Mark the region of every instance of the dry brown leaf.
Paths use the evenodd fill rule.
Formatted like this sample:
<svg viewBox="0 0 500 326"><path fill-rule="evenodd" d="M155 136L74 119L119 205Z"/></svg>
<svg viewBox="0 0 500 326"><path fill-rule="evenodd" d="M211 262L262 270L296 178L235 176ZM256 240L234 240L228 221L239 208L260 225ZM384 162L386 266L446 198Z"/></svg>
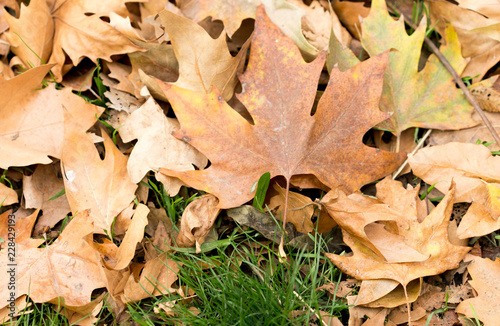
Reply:
<svg viewBox="0 0 500 326"><path fill-rule="evenodd" d="M500 21L500 9L499 4L497 0L457 0L460 7L466 8L477 12L489 18L494 19Z"/></svg>
<svg viewBox="0 0 500 326"><path fill-rule="evenodd" d="M137 244L141 242L144 237L144 229L148 223L147 216L150 210L143 204L139 204L136 209L131 221L131 223L119 247L118 247L112 242L106 239L105 246L94 242L92 245L105 256L104 263L107 269L121 270L127 267L135 255Z"/></svg>
<svg viewBox="0 0 500 326"><path fill-rule="evenodd" d="M130 179L127 170L127 157L120 152L108 135L102 132L106 152L104 160L101 159L95 147L90 135L79 132L72 127L72 123L68 121L66 124L63 153L61 163L67 198L73 213L89 209L91 210L91 216L94 220L96 227L104 230L111 231L111 226L115 217L133 201L137 187Z"/></svg>
<svg viewBox="0 0 500 326"><path fill-rule="evenodd" d="M221 92L224 99L229 100L233 95L237 80L236 75L244 62L249 42L244 45L236 57L232 57L228 49L224 32L214 41L202 27L190 20L166 10L159 13L159 14L166 31L170 37L175 55L179 63L179 78L175 83L176 86L190 90L209 93L214 85Z"/></svg>
<svg viewBox="0 0 500 326"><path fill-rule="evenodd" d="M194 200L187 206L182 215L181 222L181 227L176 241L178 246L185 247L189 247L196 245L197 252L199 252L201 244L203 244L210 231L213 226L213 224L220 211L218 207L219 200L214 195L208 194Z"/></svg>
<svg viewBox="0 0 500 326"><path fill-rule="evenodd" d="M51 11L54 22L55 29L53 37L53 48L52 53L49 59L49 63L57 63L56 67L52 70L57 81L61 81L64 74L69 70L64 66L66 59L66 54L71 60L72 64L76 66L84 57L87 57L96 63L98 58L110 61L112 55L128 53L137 51L142 49L133 44L123 35L100 18L107 16L112 12L125 17L129 14L125 4L129 0L119 0L103 2L99 0L78 0L74 1L54 0L49 7Z"/></svg>
<svg viewBox="0 0 500 326"><path fill-rule="evenodd" d="M479 320L483 322L485 326L492 326L497 325L500 317L500 265L500 257L494 261L467 254L465 261L472 262L466 267L472 278L469 282L479 295L475 298L467 299L459 304L455 311L468 317L474 319L474 316L477 316Z"/></svg>
<svg viewBox="0 0 500 326"><path fill-rule="evenodd" d="M329 203L326 206L330 214L343 229L344 242L353 249L353 256L348 257L328 253L324 254L344 272L360 280L379 279L387 279L394 280L406 287L414 279L426 276L439 274L449 269L456 268L470 248L452 245L448 239L448 226L453 204L454 190L453 186L441 202L423 221L419 221L418 207L422 204L418 196L418 188L405 190L400 183L389 179L386 179L377 184L377 193L381 201L366 197L364 204L363 215L357 214L360 210L355 210L350 214L342 209L344 199L340 198L337 202ZM367 225L366 220L388 221L385 227L401 237L399 241L404 241L404 248L411 248L428 259L413 261L403 258L401 263L390 263L371 248L379 249L374 243L369 244L363 230L359 230L359 219L362 225ZM379 214L381 205L390 212L385 217ZM364 218L374 213L374 217ZM396 226L389 222L394 221ZM395 248L399 245L394 242ZM403 250L400 255L405 255Z"/></svg>
<svg viewBox="0 0 500 326"><path fill-rule="evenodd" d="M483 142L494 142L494 138L477 113L473 113L473 119L481 124L474 127L459 130L449 131L433 130L429 138L429 145L443 145L451 142L470 143L476 144L478 141ZM500 113L495 113L485 112L486 116L493 126L496 131L500 134ZM500 150L500 145L494 143L487 147L491 150Z"/></svg>
<svg viewBox="0 0 500 326"><path fill-rule="evenodd" d="M471 202L481 200L484 193L480 191L484 186L484 181L500 187L500 172L497 167L500 163L500 158L493 156L488 148L483 145L451 142L447 144L420 149L415 155L409 158L409 162L414 174L422 179L427 183L431 185L435 184L435 188L445 193L450 186L453 179L456 184L456 189L455 202Z"/></svg>
<svg viewBox="0 0 500 326"><path fill-rule="evenodd" d="M23 62L26 69L47 63L52 51L53 44L54 22L48 7L46 0L34 0L29 2L29 7L25 3L21 3L21 11L18 19L8 14L3 14L9 25L9 32L5 34L12 48L12 52L19 56Z"/></svg>
<svg viewBox="0 0 500 326"><path fill-rule="evenodd" d="M76 122L73 128L76 132L84 132L96 122L96 115L100 115L103 109L87 103L80 97L72 93L70 89L56 90L55 85L51 83L46 88L39 90L42 80L52 66L44 65L30 70L10 80L0 80L0 147L4 153L0 159L0 168L6 168L13 166L26 166L38 163L47 164L52 162L49 155L60 159L63 145L63 127L64 117L63 112L65 108Z"/></svg>
<svg viewBox="0 0 500 326"><path fill-rule="evenodd" d="M178 177L189 186L212 193L219 198L221 208L238 207L254 196L255 184L263 173L270 172L271 176L282 175L288 180L294 175L313 175L330 188L341 186L352 191L371 181L392 172L404 159L404 154L388 153L365 146L361 140L367 130L388 116L377 109L387 53L372 58L343 73L333 69L329 84L319 103L315 114L311 116L311 110L317 90L316 82L324 65L325 54L308 65L304 62L298 50L288 38L265 16L263 7L259 7L248 69L240 78L244 90L238 97L252 115L253 125L227 105L220 93L215 90L209 94L185 90L172 85L162 85L181 125L181 129L175 132L175 136L193 145L210 159L212 165L205 170L180 172L164 169L159 172ZM294 72L296 78L290 78L290 71Z"/></svg>
<svg viewBox="0 0 500 326"><path fill-rule="evenodd" d="M497 184L483 183L477 190L475 194L477 198L472 203L467 212L463 217L457 230L457 235L460 239L464 239L486 235L500 229L500 190Z"/></svg>
<svg viewBox="0 0 500 326"><path fill-rule="evenodd" d="M38 165L33 174L30 176L23 175L23 186L24 208L42 208L43 214L39 217L35 226L34 233L40 235L46 227L52 228L54 226L68 214L71 210L65 194L63 194L57 198L49 200L64 189L64 182L60 176L60 169L58 165L50 164L52 165Z"/></svg>
<svg viewBox="0 0 500 326"><path fill-rule="evenodd" d="M150 97L139 109L129 115L120 129L118 129L121 137L124 142L129 142L135 139L138 139L130 155L127 166L131 181L138 184L148 171L152 170L157 173L160 167L165 167L174 170L194 170L193 164L200 169L204 168L208 162L207 158L190 145L172 136L172 132L179 129L179 124L176 119L166 117L160 106ZM172 196L177 194L182 184L177 178L172 178L172 186L166 188L167 193Z"/></svg>
<svg viewBox="0 0 500 326"><path fill-rule="evenodd" d="M364 6L364 3L360 2L355 2L334 0L332 2L332 6L339 19L343 24L356 39L361 40L361 20L369 15L370 8ZM338 37L338 33L334 34Z"/></svg>
<svg viewBox="0 0 500 326"><path fill-rule="evenodd" d="M483 80L476 84L472 84L469 88L471 92L479 103L479 104L484 111L493 112L500 112L500 98L499 85L500 81L498 75L487 79Z"/></svg>
<svg viewBox="0 0 500 326"><path fill-rule="evenodd" d="M182 0L177 2L183 14L196 22L198 22L210 16L215 20L223 20L225 30L230 38L240 26L241 22L245 19L250 18L255 18L256 8L260 1L256 0L235 0L231 1L219 0Z"/></svg>
<svg viewBox="0 0 500 326"><path fill-rule="evenodd" d="M178 277L177 274L180 269L179 263L171 261L163 255L161 255L149 261L148 260L140 272L140 276L137 277L133 274L130 275L125 285L121 299L125 303L134 301L134 302L151 297L151 293L155 296L162 294L174 293L176 290L172 287L173 283L177 281Z"/></svg>
<svg viewBox="0 0 500 326"><path fill-rule="evenodd" d="M3 207L11 205L18 202L18 196L15 190L7 186L2 183L0 183L0 206Z"/></svg>
<svg viewBox="0 0 500 326"><path fill-rule="evenodd" d="M500 21L487 18L478 13L465 9L445 1L430 1L430 11L432 23L442 36L445 28L445 23L450 22L457 32L459 41L462 45L462 57L471 58L461 75L465 77L474 77L475 82L481 80L488 70L499 61L500 51L500 40L493 38L481 31L481 28L491 26L497 30L496 24Z"/></svg>
<svg viewBox="0 0 500 326"><path fill-rule="evenodd" d="M287 221L295 225L297 231L303 233L310 233L315 229L311 219L313 215L315 206L310 198L298 193L290 191L288 194L288 206ZM275 216L281 220L283 219L284 207L285 204L286 190L276 183L273 186L274 191L268 206L272 210L276 210Z"/></svg>
<svg viewBox="0 0 500 326"><path fill-rule="evenodd" d="M417 300L421 292L422 277L410 282L406 288L407 297L406 298L404 287L396 281L388 279L368 280L363 280L357 295L350 300L356 306L361 306L373 308L393 308L407 303L405 302L413 302Z"/></svg>
<svg viewBox="0 0 500 326"><path fill-rule="evenodd" d="M93 223L87 211L80 211L70 222L55 242L43 248L37 248L38 244L28 247L18 248L15 261L19 262L16 267L16 298L27 293L34 302L50 302L56 304L68 306L82 306L91 302L91 293L96 289L104 286L104 278L100 271L100 255L87 243L89 235L92 242ZM6 302L9 295L8 286L9 278L3 276L0 280L1 284L0 295L2 302ZM7 252L3 249L0 253L0 266L3 270L7 270Z"/></svg>

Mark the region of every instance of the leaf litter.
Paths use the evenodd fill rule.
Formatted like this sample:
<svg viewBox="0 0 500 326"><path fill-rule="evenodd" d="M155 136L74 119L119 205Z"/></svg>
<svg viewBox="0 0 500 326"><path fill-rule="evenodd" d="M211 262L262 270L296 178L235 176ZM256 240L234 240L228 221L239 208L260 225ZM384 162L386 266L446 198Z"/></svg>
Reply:
<svg viewBox="0 0 500 326"><path fill-rule="evenodd" d="M0 18L0 147L2 151L0 185L0 267L15 274L14 278L2 277L0 315L3 322L26 317L19 312L49 302L70 322L86 325L133 320L133 307L156 301L156 306L147 314L174 324L190 315L208 319L202 292L186 279L187 270L197 268L193 278L224 267L215 252L232 257L230 273L255 277L277 299L273 305L285 305L268 276L285 267L290 275L323 280L312 289L322 301L308 301L296 283L291 292L296 304L283 318L312 324L331 325L470 325L472 320L495 326L497 313L500 197L496 143L481 122L451 76L435 56L424 57L422 43L427 34L459 74L476 83L469 87L496 127L497 115L498 11L489 1L425 2L429 17L421 15L416 28L410 28L380 0L372 1L371 8L352 2L266 0L260 2L176 1L176 5L159 1L67 2L32 0L27 4L3 0ZM408 154L409 168L395 182L388 177L402 165ZM265 172L272 178L267 190L256 185ZM425 144L420 139L425 129L438 129ZM294 265L304 253L312 258L302 265ZM256 195L262 202L256 207L248 205ZM251 314L250 307L240 303L238 310ZM415 14L426 11L420 4L412 8ZM101 313L106 309L113 313L112 321ZM409 6L402 4L401 11L410 14ZM411 155L417 143L424 148ZM195 265L182 257L197 259ZM250 292L239 296L249 300Z"/></svg>

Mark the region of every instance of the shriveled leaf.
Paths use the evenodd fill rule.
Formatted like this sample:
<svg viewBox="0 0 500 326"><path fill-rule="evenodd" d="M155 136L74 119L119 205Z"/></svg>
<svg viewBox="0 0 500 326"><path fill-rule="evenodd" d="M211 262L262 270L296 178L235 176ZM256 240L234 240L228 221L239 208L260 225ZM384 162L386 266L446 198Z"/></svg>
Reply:
<svg viewBox="0 0 500 326"><path fill-rule="evenodd" d="M427 258L413 260L403 259L407 262L393 263L389 262L374 251L373 247L380 249L374 242L368 247L366 239L363 235L359 236L353 226L350 230L343 229L343 240L353 250L353 255L348 257L328 253L324 254L344 272L360 280L388 279L396 281L406 287L413 280L426 276L439 274L449 269L455 268L471 248L456 246L450 243L448 237L448 226L453 205L453 199L455 191L453 186L438 206L427 216L421 222L419 218L418 206L421 206L417 189L411 189L405 190L399 182L386 179L377 184L377 191L380 201L371 198L367 199L363 215L368 216L375 212L385 203L394 213L386 217L380 216L371 219L382 221L395 221L396 225L387 224L386 228L402 237L399 241L403 241L406 247L412 248ZM338 215L335 203L329 203L327 208L331 216L342 226L348 223L341 224L345 216ZM350 224L360 219L359 214L354 213L350 217ZM337 203L342 206L342 198ZM405 255L405 251L401 251L401 255ZM395 240L394 245L399 245Z"/></svg>
<svg viewBox="0 0 500 326"><path fill-rule="evenodd" d="M499 296L500 292L500 259L496 257L495 261L485 258L484 259L473 255L468 255L464 261L471 261L467 268L472 278L469 282L479 295L474 298L468 299L460 303L456 308L456 312L463 314L473 319L477 316L479 320L483 322L485 326L496 325L500 317L500 300Z"/></svg>
<svg viewBox="0 0 500 326"><path fill-rule="evenodd" d="M341 186L352 191L395 170L403 160L405 155L386 152L367 147L361 142L365 132L388 116L377 109L387 54L376 56L343 73L333 69L328 87L320 100L315 115L310 115L316 92L318 78L324 63L324 54L309 64L305 63L296 47L264 14L264 9L259 7L248 69L241 78L243 92L237 96L251 114L254 124L250 124L230 107L216 89L207 94L185 90L172 85L163 85L164 90L181 124L181 129L173 133L176 137L189 143L206 155L212 163L206 170L179 172L161 168L162 173L178 177L189 186L209 192L219 197L219 208L237 207L254 197L252 187L263 173L270 172L271 176L283 175L288 181L294 175L313 175L330 188ZM291 78L290 71L294 72L296 78Z"/></svg>
<svg viewBox="0 0 500 326"><path fill-rule="evenodd" d="M403 131L411 127L420 127L436 129L458 129L470 127L476 124L471 118L473 108L467 101L460 90L456 87L452 76L439 61L436 56L432 56L422 71L418 72L418 63L425 33L425 19L411 36L407 35L402 16L399 21L395 21L389 14L384 0L374 0L369 16L363 20L363 26L362 44L371 56L393 48L397 50L390 53L388 66L385 77L384 89L380 104L381 110L395 113L385 122L379 124L379 128L391 130L398 135ZM463 71L467 61L461 57L460 44L453 28L448 27L444 35L446 45L442 46L440 50L459 74Z"/></svg>
<svg viewBox="0 0 500 326"><path fill-rule="evenodd" d="M48 302L70 306L80 306L91 302L91 293L96 289L104 286L103 276L100 272L100 255L85 241L88 236L92 236L93 228L93 222L87 211L80 211L66 227L57 240L52 244L44 248L24 248L18 251L16 259L23 264L17 264L16 275L16 297L25 294L29 294L31 300L35 302ZM9 278L2 276L1 281L0 298L6 303L9 295L8 284ZM3 270L7 270L7 252L2 249L1 254L0 265Z"/></svg>
<svg viewBox="0 0 500 326"><path fill-rule="evenodd" d="M316 204L308 197L298 193L289 191L288 196L288 204L287 221L295 225L297 231L303 233L311 233L314 229L314 224L312 220L313 216L322 226L327 224L331 219L328 215L325 210L318 211L318 205ZM273 190L268 207L272 210L276 210L275 217L283 220L284 208L285 204L286 190L277 184L273 184ZM323 227L318 232L322 233L331 230ZM332 228L335 225L333 221L329 223Z"/></svg>
<svg viewBox="0 0 500 326"><path fill-rule="evenodd" d="M111 232L111 226L115 217L133 201L137 187L130 179L127 170L127 157L121 153L113 143L109 136L103 132L104 146L106 151L104 160L101 159L89 134L78 133L68 122L65 132L64 146L61 164L67 198L73 213L89 209L96 226Z"/></svg>
<svg viewBox="0 0 500 326"><path fill-rule="evenodd" d="M131 223L119 247L110 241L108 250L98 250L105 255L105 264L108 269L121 270L127 267L135 255L137 244L141 242L144 236L144 230L148 222L147 217L149 210L144 204L139 204L136 209L131 221ZM93 243L95 247L103 249L98 243Z"/></svg>
<svg viewBox="0 0 500 326"><path fill-rule="evenodd" d="M72 93L70 89L57 90L54 84L50 84L45 89L40 89L41 82L52 66L45 65L31 69L24 73L9 80L0 79L0 147L3 153L0 159L0 168L6 168L13 166L25 166L38 163L46 164L51 163L49 155L60 159L63 143L63 127L64 117L63 112L65 108L74 117L76 122L73 128L76 132L84 132L96 122L96 115L100 115L103 109L87 103L83 99Z"/></svg>
<svg viewBox="0 0 500 326"><path fill-rule="evenodd" d="M164 294L175 293L176 289L172 287L178 278L177 274L179 271L181 266L176 262L170 260L163 255L161 255L147 262L146 263L143 268L137 271L140 272L140 276L136 278L136 275L131 274L126 282L125 286L121 295L121 299L124 303L131 302L135 302L153 296Z"/></svg>
<svg viewBox="0 0 500 326"><path fill-rule="evenodd" d="M500 187L500 173L498 169L500 162L500 157L494 157L488 148L483 145L464 143L452 143L420 149L414 156L409 159L409 163L415 175L419 177L429 184L434 184L437 189L444 193L451 184L452 180L456 183L456 191L455 202L471 202L481 200L484 193L480 193L485 181L486 182Z"/></svg>
<svg viewBox="0 0 500 326"><path fill-rule="evenodd" d="M132 150L127 165L128 172L133 183L139 183L148 171L152 170L156 172L162 167L169 168L175 170L194 170L193 164L199 168L204 168L207 163L206 157L188 144L172 136L172 132L179 129L179 124L176 119L166 117L163 111L153 99L149 98L140 108L129 115L120 129L118 129L121 137L124 142L129 142L134 139L138 139L138 141ZM182 184L177 181L176 186L166 190L171 195L175 195Z"/></svg>
<svg viewBox="0 0 500 326"><path fill-rule="evenodd" d="M187 206L182 215L181 222L181 228L177 240L177 244L182 247L189 247L195 245L199 253L201 244L203 244L209 232L212 228L216 218L221 210L218 207L218 200L215 196L208 194L194 200Z"/></svg>

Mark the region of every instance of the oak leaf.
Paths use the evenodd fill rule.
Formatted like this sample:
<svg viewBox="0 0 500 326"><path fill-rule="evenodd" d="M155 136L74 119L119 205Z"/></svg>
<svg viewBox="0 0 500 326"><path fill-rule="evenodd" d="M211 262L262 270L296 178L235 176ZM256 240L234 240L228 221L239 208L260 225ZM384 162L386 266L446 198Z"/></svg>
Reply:
<svg viewBox="0 0 500 326"><path fill-rule="evenodd" d="M217 87L221 92L224 99L229 100L233 95L237 81L236 74L241 68L241 66L244 62L249 42L246 42L236 57L232 57L229 52L224 32L215 41L202 27L190 20L181 16L175 14L167 10L163 10L159 14L166 31L169 35L171 40L174 53L179 63L179 77L175 84L176 86L190 90L208 93L213 86ZM142 80L150 87L156 82L146 78ZM159 81L156 81L160 86L167 84Z"/></svg>
<svg viewBox="0 0 500 326"><path fill-rule="evenodd" d="M230 38L240 26L241 22L245 19L250 18L255 18L256 7L260 2L257 0L234 0L230 1L222 0L182 0L177 2L184 15L196 22L198 22L209 16L211 16L213 20L223 20L225 30Z"/></svg>
<svg viewBox="0 0 500 326"><path fill-rule="evenodd" d="M40 0L34 0L27 8L35 5L36 9L29 9L27 17L15 25L14 31L24 40L34 40L36 46L35 50L40 51L39 56L47 57L48 43L53 43L48 62L57 64L52 70L57 81L61 81L63 75L72 67L65 65L66 55L71 59L72 65L76 65L86 56L94 62L99 58L110 61L112 55L133 52L142 49L133 44L123 35L100 18L104 16L109 16L110 11L125 17L129 14L125 4L128 0L116 0L103 2L98 0L84 0L70 1L58 0L47 2ZM23 23L32 16L35 11L43 18L43 25L31 30L29 24ZM32 36L33 31L44 31L39 40L37 36ZM50 20L46 12L50 12ZM33 60L28 56L26 60ZM26 47L25 43L19 46ZM24 52L30 50L24 48ZM42 12L46 13L42 17ZM13 39L14 35L9 38Z"/></svg>
<svg viewBox="0 0 500 326"><path fill-rule="evenodd" d="M38 165L31 176L23 175L23 186L24 208L41 208L44 214L38 218L34 230L34 234L39 235L43 233L46 227L52 228L71 211L68 201L65 194L60 194L64 189L64 183L60 173L59 162L55 165Z"/></svg>
<svg viewBox="0 0 500 326"><path fill-rule="evenodd" d="M47 164L53 162L48 156L60 158L63 144L64 120L63 111L65 107L70 114L74 116L77 123L72 127L77 131L83 132L92 126L96 120L96 115L100 115L104 109L87 103L80 97L72 93L70 89L57 90L52 82L46 88L40 89L42 80L53 65L45 65L31 69L20 75L8 80L0 79L0 147L3 153L0 159L0 167L5 169L11 166L25 166L38 163Z"/></svg>
<svg viewBox="0 0 500 326"><path fill-rule="evenodd" d="M415 155L408 159L414 174L429 184L434 184L437 189L445 194L447 188L451 185L452 181L456 183L456 191L455 202L471 202L480 200L484 193L480 189L484 187L485 182L500 187L500 173L498 170L498 164L500 164L500 157L493 156L488 148L481 144L460 143L452 142L447 144L424 148L419 150Z"/></svg>
<svg viewBox="0 0 500 326"><path fill-rule="evenodd" d="M16 258L18 262L16 272L17 281L16 292L17 297L27 293L34 302L50 302L56 304L62 304L66 306L81 306L91 302L91 294L93 290L104 286L103 276L100 272L100 256L88 243L86 237L92 234L93 229L92 220L89 216L87 211L81 211L74 217L54 243L43 248L39 248L35 245L17 249ZM0 291L1 302L6 302L9 295L7 284L9 278L1 277L2 287ZM6 251L2 250L0 254L0 266L3 270L7 270Z"/></svg>
<svg viewBox="0 0 500 326"><path fill-rule="evenodd" d="M365 146L362 142L362 137L370 128L389 116L377 109L387 54L374 57L344 73L334 69L331 74L330 81L313 116L311 111L316 93L318 78L324 64L325 54L320 56L310 64L304 62L300 53L291 40L285 36L264 14L264 9L259 7L248 69L241 77L243 92L237 96L251 114L254 124L251 124L229 106L215 87L210 93L194 92L171 85L162 86L181 124L181 129L173 134L178 138L188 142L207 156L212 165L206 170L181 172L163 169L159 172L178 177L191 187L212 193L220 199L219 208L238 207L253 197L256 182L263 173L270 172L271 176L283 175L288 182L293 175L312 174L330 188L341 186L350 191L354 190L393 171L402 161L405 155L385 152ZM297 77L291 78L290 71Z"/></svg>
<svg viewBox="0 0 500 326"><path fill-rule="evenodd" d="M172 132L179 129L179 122L175 119L166 117L161 107L150 97L140 108L128 116L123 125L119 130L120 135L124 142L129 142L134 139L138 139L138 141L132 150L127 165L128 172L133 183L139 183L149 170L157 171L161 167L166 167L175 170L185 170L194 169L193 164L199 168L204 168L207 163L207 159L200 153L190 145L172 136ZM182 185L177 179L165 183L169 185L167 192L171 195L175 195L179 190ZM165 178L164 174L159 177L157 173L157 179Z"/></svg>
<svg viewBox="0 0 500 326"><path fill-rule="evenodd" d="M492 260L471 255L467 255L464 260L471 263L466 267L472 278L469 282L478 294L475 298L466 299L458 305L455 311L458 313L463 314L470 318L477 318L484 323L485 326L489 326L498 325L498 321L500 317L500 299L499 295L500 291L500 258L497 257L493 262Z"/></svg>
<svg viewBox="0 0 500 326"><path fill-rule="evenodd" d="M444 34L445 22L450 22L458 34L458 38L462 46L462 56L470 59L461 75L465 77L473 77L474 82L480 81L490 68L497 64L500 53L500 38L498 33L500 20L488 18L476 12L461 7L445 1L430 1L430 8L431 20L437 31L442 35ZM477 3L480 1L473 1Z"/></svg>
<svg viewBox="0 0 500 326"><path fill-rule="evenodd" d="M100 157L90 135L79 132L72 128L72 124L67 117L64 140L64 146L61 161L61 165L67 198L73 213L89 209L96 227L109 231L115 217L133 201L137 185L130 180L127 170L127 157L120 152L108 135L103 132L104 146L106 151L104 161Z"/></svg>
<svg viewBox="0 0 500 326"><path fill-rule="evenodd" d="M426 258L417 257L411 259L401 258L392 263L379 254L372 248L381 249L376 242L368 246L366 237L360 236L355 232L367 232L366 227L362 230L353 225L350 230L343 229L344 242L352 249L353 255L349 257L326 253L327 257L344 272L360 280L388 279L396 281L406 287L411 281L421 277L439 274L449 269L456 268L470 248L453 245L448 240L448 226L453 206L454 188L453 185L439 205L434 208L428 216L423 216L422 203L418 196L418 188L405 190L399 182L386 179L377 184L377 195L380 200L365 197L365 201L359 200L365 206L361 215L358 210L339 215L338 211L343 212L337 205L342 205L342 198L337 202L333 201L326 206L331 216L344 228L346 224L356 223L360 219L368 217L374 221L367 225L382 224L373 222L385 222L385 231L400 236L399 240L393 239L394 251L399 251L399 242L403 242L404 246L399 255L404 256L409 246ZM394 211L389 215L380 214L380 207L385 205L385 209ZM351 217L347 223L345 214Z"/></svg>
<svg viewBox="0 0 500 326"><path fill-rule="evenodd" d="M15 190L7 186L2 183L0 183L0 202L1 206L7 206L18 202L18 198L17 194Z"/></svg>
<svg viewBox="0 0 500 326"><path fill-rule="evenodd" d="M46 63L51 54L53 45L54 23L52 16L47 5L47 0L34 0L29 2L29 7L22 3L20 15L18 19L5 13L4 16L9 25L9 31L5 35L11 46L11 50L22 60L26 68L39 66Z"/></svg>

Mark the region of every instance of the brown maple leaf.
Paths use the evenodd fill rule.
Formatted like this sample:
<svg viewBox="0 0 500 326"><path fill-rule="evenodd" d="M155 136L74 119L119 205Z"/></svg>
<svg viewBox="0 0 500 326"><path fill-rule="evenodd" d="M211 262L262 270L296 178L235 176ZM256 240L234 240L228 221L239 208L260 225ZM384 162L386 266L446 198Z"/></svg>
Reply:
<svg viewBox="0 0 500 326"><path fill-rule="evenodd" d="M350 191L354 190L389 173L399 166L406 155L385 152L366 146L362 143L362 137L371 127L390 116L378 110L387 53L372 58L343 73L335 69L331 73L330 81L313 115L311 113L317 88L317 83L325 58L324 53L310 64L304 62L298 48L265 16L263 7L259 7L248 69L241 78L243 92L237 96L251 114L254 123L251 124L229 106L216 88L209 93L188 91L172 85L161 85L181 124L181 129L173 134L178 138L185 140L206 155L211 161L211 166L205 170L179 172L161 168L162 173L178 177L189 186L212 193L218 197L220 208L236 207L251 199L255 190L255 184L263 173L270 172L271 176L283 175L288 182L293 175L313 175L330 188L341 186Z"/></svg>

